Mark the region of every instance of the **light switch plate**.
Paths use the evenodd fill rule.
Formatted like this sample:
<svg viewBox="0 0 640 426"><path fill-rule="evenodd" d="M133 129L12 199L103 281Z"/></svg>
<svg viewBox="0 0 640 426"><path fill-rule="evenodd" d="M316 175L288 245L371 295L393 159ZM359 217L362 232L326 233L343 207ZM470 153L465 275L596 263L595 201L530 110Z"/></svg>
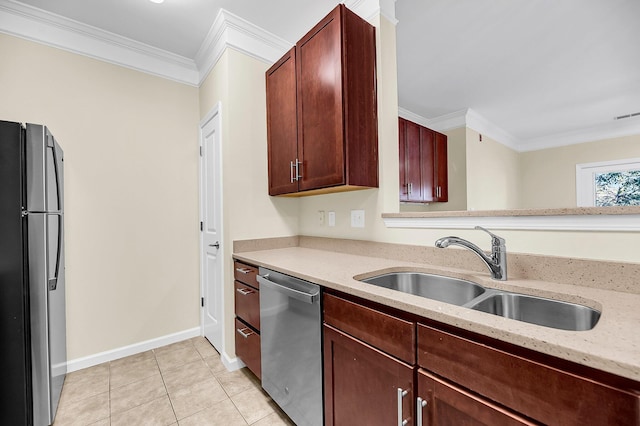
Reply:
<svg viewBox="0 0 640 426"><path fill-rule="evenodd" d="M331 227L335 227L336 215L334 211L329 211L328 214L328 226Z"/></svg>
<svg viewBox="0 0 640 426"><path fill-rule="evenodd" d="M351 210L351 227L360 228L364 228L365 226L365 211L363 210Z"/></svg>

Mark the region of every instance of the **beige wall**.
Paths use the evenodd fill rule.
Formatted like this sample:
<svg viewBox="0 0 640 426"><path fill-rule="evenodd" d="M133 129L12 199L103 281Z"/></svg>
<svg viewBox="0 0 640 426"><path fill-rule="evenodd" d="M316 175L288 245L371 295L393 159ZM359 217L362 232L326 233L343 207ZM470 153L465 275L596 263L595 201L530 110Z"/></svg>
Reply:
<svg viewBox="0 0 640 426"><path fill-rule="evenodd" d="M70 360L196 327L199 323L197 150L198 90L194 88L64 51L0 34L0 119L47 124L65 151L66 254L68 354Z"/></svg>
<svg viewBox="0 0 640 426"><path fill-rule="evenodd" d="M521 208L539 208L576 207L576 164L616 160L631 158L640 158L640 135L628 136L572 145L521 153L521 186L522 190L521 203Z"/></svg>
<svg viewBox="0 0 640 426"><path fill-rule="evenodd" d="M200 87L200 118L204 117L217 103L221 103L223 172L223 247L227 248L224 252L224 294L225 324L224 342L226 354L234 357L234 312L233 267L231 256L231 248L234 240L298 235L298 199L269 197L268 192L266 118L265 72L270 65L228 48Z"/></svg>
<svg viewBox="0 0 640 426"><path fill-rule="evenodd" d="M519 207L519 156L517 152L483 134L480 142L480 134L475 130L466 128L467 138L467 210L514 209Z"/></svg>

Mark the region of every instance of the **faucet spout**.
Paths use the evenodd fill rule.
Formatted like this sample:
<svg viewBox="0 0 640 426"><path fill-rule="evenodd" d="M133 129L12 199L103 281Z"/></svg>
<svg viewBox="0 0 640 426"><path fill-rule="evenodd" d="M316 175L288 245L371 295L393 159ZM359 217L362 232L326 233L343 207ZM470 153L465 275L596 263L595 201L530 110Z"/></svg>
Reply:
<svg viewBox="0 0 640 426"><path fill-rule="evenodd" d="M480 229L490 234L492 238L492 252L490 257L481 249L476 245L467 240L455 236L451 236L438 239L435 243L436 248L445 248L454 245L460 246L470 250L476 254L486 265L489 268L492 278L496 280L507 280L507 261L505 240L477 225L474 229Z"/></svg>

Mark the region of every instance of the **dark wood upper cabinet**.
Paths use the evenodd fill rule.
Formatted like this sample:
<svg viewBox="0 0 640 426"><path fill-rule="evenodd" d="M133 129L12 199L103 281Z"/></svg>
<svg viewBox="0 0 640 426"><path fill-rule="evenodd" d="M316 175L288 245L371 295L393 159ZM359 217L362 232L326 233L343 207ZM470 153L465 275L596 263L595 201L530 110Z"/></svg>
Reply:
<svg viewBox="0 0 640 426"><path fill-rule="evenodd" d="M447 136L399 117L400 189L400 201L405 202L425 203L430 202L448 202L447 140Z"/></svg>
<svg viewBox="0 0 640 426"><path fill-rule="evenodd" d="M297 191L298 185L293 176L294 167L292 163L297 157L297 120L296 87L295 48L293 48L277 62L266 72L266 80L267 118L268 152L269 191L270 195L275 195Z"/></svg>
<svg viewBox="0 0 640 426"><path fill-rule="evenodd" d="M306 195L378 187L377 104L375 60L375 32L372 26L340 4L310 31L282 58L266 72L269 179L269 195Z"/></svg>

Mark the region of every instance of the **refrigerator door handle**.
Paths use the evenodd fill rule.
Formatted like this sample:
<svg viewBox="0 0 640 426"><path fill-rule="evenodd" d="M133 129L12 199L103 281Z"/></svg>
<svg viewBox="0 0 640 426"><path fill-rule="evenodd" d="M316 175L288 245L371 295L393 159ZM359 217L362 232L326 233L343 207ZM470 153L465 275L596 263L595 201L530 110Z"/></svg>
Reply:
<svg viewBox="0 0 640 426"><path fill-rule="evenodd" d="M55 272L53 276L48 278L48 286L50 291L54 291L57 287L57 283L60 271L61 258L63 231L63 216L60 214L49 214L52 216L57 216L58 226L57 238L56 251L55 255L56 257Z"/></svg>

